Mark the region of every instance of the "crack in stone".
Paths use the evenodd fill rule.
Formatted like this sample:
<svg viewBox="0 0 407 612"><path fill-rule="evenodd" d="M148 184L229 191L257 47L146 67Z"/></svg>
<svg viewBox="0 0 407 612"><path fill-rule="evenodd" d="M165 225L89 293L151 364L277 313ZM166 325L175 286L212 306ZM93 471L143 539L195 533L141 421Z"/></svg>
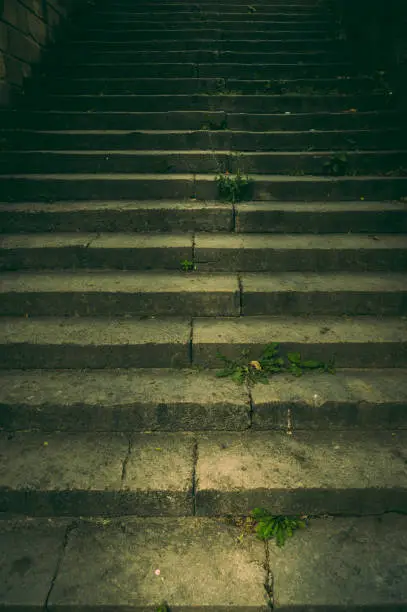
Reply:
<svg viewBox="0 0 407 612"><path fill-rule="evenodd" d="M193 501L193 516L196 516L196 490L198 482L197 479L196 474L198 459L198 441L199 440L195 439L193 447L192 455L193 459L192 482L192 490L191 490Z"/></svg>
<svg viewBox="0 0 407 612"><path fill-rule="evenodd" d="M65 531L62 543L61 551L60 551L54 573L52 577L51 582L45 601L44 606L44 610L49 610L49 603L50 597L54 588L56 580L59 574L62 563L68 543L70 535L72 531L78 528L79 524L79 520L75 520L68 525Z"/></svg>
<svg viewBox="0 0 407 612"><path fill-rule="evenodd" d="M121 484L121 488L123 488L124 483L126 479L127 473L127 467L132 451L132 438L129 438L128 443L128 447L126 455L122 463Z"/></svg>
<svg viewBox="0 0 407 612"><path fill-rule="evenodd" d="M271 570L270 563L270 552L269 545L267 541L264 542L265 552L265 559L264 568L266 572L264 587L267 595L268 601L268 605L270 610L274 610L274 578Z"/></svg>

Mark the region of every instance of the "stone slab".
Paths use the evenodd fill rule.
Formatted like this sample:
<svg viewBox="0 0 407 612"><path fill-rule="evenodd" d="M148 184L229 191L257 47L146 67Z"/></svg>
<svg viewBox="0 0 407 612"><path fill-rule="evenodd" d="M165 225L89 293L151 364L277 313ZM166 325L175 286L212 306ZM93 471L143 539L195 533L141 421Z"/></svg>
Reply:
<svg viewBox="0 0 407 612"><path fill-rule="evenodd" d="M253 413L252 418L252 428L263 430L275 429L290 430L332 430L344 429L373 430L388 430L407 429L407 371L389 368L384 370L371 369L367 370L338 370L334 376L328 376L317 373L308 373L299 378L288 375L274 376L268 385L256 385L251 391Z"/></svg>
<svg viewBox="0 0 407 612"><path fill-rule="evenodd" d="M248 350L250 359L258 359L266 346L272 342L279 343L281 353L300 352L303 358L328 362L334 358L337 368L372 368L394 367L404 368L407 364L407 322L402 318L379 318L366 316L354 317L279 317L247 316L236 319L226 318L194 319L193 328L193 363L213 368L221 363L216 356L218 351L230 359L239 359L243 350Z"/></svg>
<svg viewBox="0 0 407 612"><path fill-rule="evenodd" d="M0 369L39 369L115 368L148 367L188 367L190 363L190 322L184 319L152 319L133 321L127 319L87 318L3 318L0 322Z"/></svg>
<svg viewBox="0 0 407 612"><path fill-rule="evenodd" d="M120 519L102 527L91 524L82 524L75 530L71 532L61 567L48 603L50 611L62 607L68 611L110 608L140 612L154 609L165 599L172 608L185 612L225 612L232 609L241 612L265 612L269 609L263 584L265 576L264 563L264 545L259 541L247 540L240 544L236 541L236 532L233 527L206 519L191 518L185 519L156 518L136 519Z"/></svg>
<svg viewBox="0 0 407 612"><path fill-rule="evenodd" d="M273 596L274 610L289 612L313 612L320 609L329 612L356 612L362 610L379 611L401 611L407 609L407 584L405 578L407 571L407 517L392 513L381 516L358 518L316 518L311 521L308 529L296 532L291 540L282 549L270 544L270 565L273 578Z"/></svg>
<svg viewBox="0 0 407 612"><path fill-rule="evenodd" d="M181 312L185 316L205 316L224 315L231 316L240 314L240 291L236 275L213 275L194 273L188 274L184 272L172 273L153 272L145 273L119 272L102 272L93 270L91 274L87 272L27 273L3 273L0 289L0 311L3 315L56 316L70 315L85 316L126 316L130 317L145 316L151 317L177 315Z"/></svg>
<svg viewBox="0 0 407 612"><path fill-rule="evenodd" d="M248 428L250 421L250 400L246 390L227 379L215 379L213 372L186 370L146 369L114 370L107 369L96 371L55 372L51 371L10 371L0 372L0 428L8 431L32 429L78 432L145 431L241 430Z"/></svg>
<svg viewBox="0 0 407 612"><path fill-rule="evenodd" d="M39 610L44 608L63 550L64 540L71 521L64 519L35 519L27 517L8 520L0 520L0 607L4 610Z"/></svg>
<svg viewBox="0 0 407 612"><path fill-rule="evenodd" d="M1 462L0 511L9 514L28 514L38 516L63 515L67 516L112 515L192 515L193 436L184 433L176 435L139 434L130 438L123 433L87 434L18 432L13 434L0 434Z"/></svg>
<svg viewBox="0 0 407 612"><path fill-rule="evenodd" d="M407 439L406 432L364 432L363 438L358 431L315 432L297 431L290 435L282 432L256 432L252 431L233 434L201 434L198 438L198 459L196 471L196 514L213 516L231 514L247 515L253 507L266 507L273 514L342 514L363 515L397 510L407 512L407 456L405 450Z"/></svg>
<svg viewBox="0 0 407 612"><path fill-rule="evenodd" d="M404 274L378 273L361 273L354 272L333 274L293 273L271 274L254 273L242 275L242 315L280 315L284 314L341 315L369 315L376 316L391 315L395 316L407 314L407 282Z"/></svg>

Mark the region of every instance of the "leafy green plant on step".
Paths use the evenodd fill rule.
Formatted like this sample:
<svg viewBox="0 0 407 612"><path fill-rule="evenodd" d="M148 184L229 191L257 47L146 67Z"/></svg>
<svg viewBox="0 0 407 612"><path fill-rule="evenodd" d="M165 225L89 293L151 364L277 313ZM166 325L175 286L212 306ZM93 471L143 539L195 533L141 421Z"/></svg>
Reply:
<svg viewBox="0 0 407 612"><path fill-rule="evenodd" d="M215 123L211 121L209 121L206 123L202 124L200 129L202 130L209 131L218 131L227 130L227 118L223 119L221 123Z"/></svg>
<svg viewBox="0 0 407 612"><path fill-rule="evenodd" d="M324 163L323 167L324 173L329 175L336 176L342 176L348 173L349 169L349 159L346 153L340 153L333 155Z"/></svg>
<svg viewBox="0 0 407 612"><path fill-rule="evenodd" d="M234 176L227 171L216 175L215 180L218 185L218 190L219 200L234 203L244 200L247 196L252 182L246 174L245 176L239 168Z"/></svg>
<svg viewBox="0 0 407 612"><path fill-rule="evenodd" d="M268 384L270 376L281 373L289 373L295 376L300 376L308 371L316 371L334 374L335 368L333 359L327 363L314 360L303 360L300 353L296 352L289 352L285 358L279 354L279 343L270 343L265 348L262 354L258 360L249 360L249 350L243 350L240 357L236 360L230 359L218 352L216 357L223 362L223 368L215 373L217 377L229 377L236 383L241 385L245 384L250 387L254 386L257 383Z"/></svg>
<svg viewBox="0 0 407 612"><path fill-rule="evenodd" d="M167 603L165 602L164 602L160 605L159 605L156 611L157 612L170 612L170 609Z"/></svg>
<svg viewBox="0 0 407 612"><path fill-rule="evenodd" d="M306 528L306 516L294 517L296 516L274 515L270 514L267 510L260 508L256 508L250 513L257 523L255 529L258 539L263 540L269 540L275 538L278 547L283 547L288 537L293 537L293 533L297 530Z"/></svg>
<svg viewBox="0 0 407 612"><path fill-rule="evenodd" d="M251 13L255 13L257 10L254 6L250 5L248 7L248 11Z"/></svg>
<svg viewBox="0 0 407 612"><path fill-rule="evenodd" d="M189 271L195 271L197 268L193 261L187 259L181 262L181 266L182 270L186 272Z"/></svg>

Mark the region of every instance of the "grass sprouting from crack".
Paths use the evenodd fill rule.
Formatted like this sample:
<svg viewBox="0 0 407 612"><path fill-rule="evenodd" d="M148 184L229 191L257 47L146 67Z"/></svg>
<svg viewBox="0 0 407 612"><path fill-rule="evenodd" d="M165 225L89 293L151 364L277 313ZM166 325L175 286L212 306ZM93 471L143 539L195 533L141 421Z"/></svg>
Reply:
<svg viewBox="0 0 407 612"><path fill-rule="evenodd" d="M217 356L224 364L224 368L216 372L216 377L229 377L238 384L246 384L251 387L257 383L268 384L270 375L282 373L289 373L295 376L301 376L304 372L311 371L327 372L328 373L335 374L334 360L327 363L314 360L303 360L299 352L289 352L285 358L279 354L279 347L278 343L269 343L258 360L249 360L249 350L242 351L240 360L232 360L217 352Z"/></svg>

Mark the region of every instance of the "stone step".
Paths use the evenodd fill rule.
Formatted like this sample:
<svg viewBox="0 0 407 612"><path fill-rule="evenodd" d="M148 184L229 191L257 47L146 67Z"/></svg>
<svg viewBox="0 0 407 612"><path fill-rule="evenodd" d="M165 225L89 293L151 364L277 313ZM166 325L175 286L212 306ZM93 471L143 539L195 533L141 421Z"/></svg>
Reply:
<svg viewBox="0 0 407 612"><path fill-rule="evenodd" d="M78 139L78 130L101 131L113 130L117 131L148 130L184 131L199 130L205 127L212 131L220 130L227 144L230 138L226 130L256 132L277 131L297 131L295 137L302 138L304 132L330 130L330 140L335 144L335 135L342 130L380 130L380 145L386 144L386 129L393 128L394 137L401 129L406 130L405 115L395 111L374 111L353 113L265 114L227 113L220 111L178 111L156 112L129 112L125 113L72 111L61 112L57 111L7 110L0 112L0 125L2 129L34 130L43 131L74 130ZM3 147L7 144L4 139L12 134L3 130L0 134ZM40 132L36 136L36 140L42 137ZM351 140L356 135L350 134ZM367 134L363 134L367 142ZM217 148L221 143L217 141Z"/></svg>
<svg viewBox="0 0 407 612"><path fill-rule="evenodd" d="M405 318L388 317L382 318L365 316L351 317L246 316L239 318L216 317L196 318L192 322L187 318L166 317L140 320L126 319L79 317L70 318L42 317L20 318L2 317L0 323L0 369L79 369L124 368L184 368L193 365L213 368L218 366L218 351L230 359L239 359L242 350L247 350L254 360L271 341L279 343L283 352L291 351L299 352L308 359L328 362L333 359L338 368L407 368L407 326Z"/></svg>
<svg viewBox="0 0 407 612"><path fill-rule="evenodd" d="M351 94L373 92L376 88L375 83L369 79L348 80L344 79L302 79L290 80L282 83L261 79L235 79L220 77L169 77L163 71L162 76L133 78L109 78L106 74L97 79L93 74L87 78L58 78L46 84L46 79L42 79L29 88L35 93L66 94L106 95L129 94L182 94L189 93L194 94L201 93L216 94L233 91L242 93L259 94L269 93L274 95L297 94L315 95L328 94Z"/></svg>
<svg viewBox="0 0 407 612"><path fill-rule="evenodd" d="M258 7L250 7L242 3L234 5L222 3L218 5L211 4L203 5L199 7L186 4L170 5L156 4L148 6L137 6L113 10L103 7L93 11L92 16L95 21L104 20L109 22L117 20L121 21L130 20L140 20L144 18L149 18L153 15L163 19L175 19L179 18L204 19L221 17L225 20L236 19L240 16L252 19L260 18L292 18L316 20L321 19L329 19L332 15L327 11L318 10L307 7L273 5Z"/></svg>
<svg viewBox="0 0 407 612"><path fill-rule="evenodd" d="M213 370L141 369L57 371L49 370L4 370L0 372L0 429L4 431L30 430L79 432L208 431L274 430L295 432L306 430L330 431L341 430L391 430L407 429L407 371L393 368L382 369L338 369L333 377L310 372L300 378L286 374L274 376L268 385L258 384L248 392L247 387L237 385L228 378L217 378Z"/></svg>
<svg viewBox="0 0 407 612"><path fill-rule="evenodd" d="M178 21L164 22L159 19L153 20L110 22L103 26L97 24L84 30L79 29L74 37L77 40L83 40L90 41L99 39L108 40L116 40L122 36L130 38L134 36L138 36L138 32L165 32L167 39L174 34L176 38L185 36L189 37L200 32L214 32L214 38L224 39L232 32L239 34L239 38L245 38L240 34L256 34L256 38L262 38L260 32L272 32L277 38L277 33L290 32L296 32L300 38L303 33L320 30L330 37L334 34L334 25L328 21L302 21L270 19L258 20L252 20L245 15L245 20L233 21L226 21L215 17L211 20L192 22L185 22L182 18Z"/></svg>
<svg viewBox="0 0 407 612"><path fill-rule="evenodd" d="M142 41L152 41L157 39L168 40L188 40L201 41L208 40L212 42L228 40L240 41L245 40L265 40L269 38L276 39L295 40L310 36L321 40L333 38L331 31L314 27L314 29L294 28L292 27L283 30L280 26L264 30L259 29L257 23L254 30L247 28L243 30L227 29L221 30L212 28L202 29L166 29L112 30L97 30L77 35L75 41L80 44L85 44L90 47L96 42L102 45L120 42L127 45L135 40Z"/></svg>
<svg viewBox="0 0 407 612"><path fill-rule="evenodd" d="M187 274L183 272L159 272L137 273L112 271L104 272L94 270L90 272L57 272L3 273L0 289L0 315L17 316L120 316L140 317L171 316L181 312L186 316L239 316L241 295L237 274ZM393 295L393 314L400 314L402 295ZM397 276L388 278L389 295L395 291L399 281ZM372 295L380 311L380 297L373 288Z"/></svg>
<svg viewBox="0 0 407 612"><path fill-rule="evenodd" d="M213 201L219 198L219 187L214 174L101 174L62 174L0 175L0 184L3 201L14 202L32 201L37 202L48 202L74 200L80 201L91 200L152 200L167 199L170 193L173 200L194 198ZM397 200L405 196L407 189L407 177L355 176L337 177L252 174L247 188L242 196L247 200L268 201L272 200L301 201L351 201L362 199L374 201Z"/></svg>
<svg viewBox="0 0 407 612"><path fill-rule="evenodd" d="M128 202L88 201L82 203L72 202L58 202L54 204L40 204L30 202L10 205L0 204L0 226L4 233L47 232L76 232L79 226L85 232L165 232L219 231L224 232L232 231L234 226L233 215L233 205L229 203L211 202L173 202L165 201L141 202L132 201ZM396 217L383 219L383 214L378 214L377 231L389 230L394 232L403 222L404 217L395 212ZM253 227L254 220L246 222Z"/></svg>
<svg viewBox="0 0 407 612"><path fill-rule="evenodd" d="M76 232L79 226L83 232L204 232L283 233L327 234L338 233L361 233L374 235L386 233L407 233L407 204L400 202L336 202L328 203L257 202L237 204L213 202L170 202L166 201L116 202L105 202L89 201L84 203L68 202L58 202L54 204L41 204L29 202L22 204L0 204L0 223L3 233L15 233Z"/></svg>
<svg viewBox="0 0 407 612"><path fill-rule="evenodd" d="M268 233L340 234L362 233L373 235L384 233L394 234L401 233L407 233L407 204L395 202L378 203L357 201L359 202L342 202L325 204L319 203L285 203L263 202L241 203L235 204L235 231L241 233ZM22 221L20 226L11 226L11 232L25 229ZM12 215L13 211L9 208L7 213ZM95 231L92 226L86 231ZM9 227L5 219L5 228ZM67 226L71 231L74 226ZM0 208L0 220L2 218Z"/></svg>
<svg viewBox="0 0 407 612"><path fill-rule="evenodd" d="M2 316L110 316L151 317L176 315L180 312L188 316L293 315L306 315L311 312L315 315L362 315L395 316L407 314L407 289L404 274L354 273L326 274L302 273L248 273L239 278L236 274L211 274L203 273L187 274L180 272L141 272L137 273L110 271L64 272L60 270L56 272L37 271L24 273L19 272L3 273L0 289L0 311Z"/></svg>
<svg viewBox="0 0 407 612"><path fill-rule="evenodd" d="M407 520L401 513L372 517L318 517L309 521L308 527L295 533L282 550L272 542L265 545L253 535L241 535L242 529L237 529L233 520L197 517L178 518L158 517L73 519L59 518L11 519L0 522L0 547L6 552L0 576L8 587L0 602L3 607L42 609L45 600L55 610L87 608L91 612L110 606L119 611L137 612L142 609L157 610L165 597L171 607L190 611L205 608L208 612L250 610L263 611L296 608L309 612L319 607L327 612L345 611L350 600L361 608L393 612L395 600L401 609L406 607L407 597L404 576ZM24 577L25 590L21 589L21 571L28 567ZM138 564L139 559L144 560L142 569ZM205 581L201 578L205 567Z"/></svg>
<svg viewBox="0 0 407 612"><path fill-rule="evenodd" d="M319 151L347 151L349 156L352 151L362 151L388 150L386 154L405 148L407 126L399 126L399 128L331 130L314 129L297 131L287 129L279 131L243 131L246 123L248 128L256 127L260 130L274 125L267 125L267 117L262 125L261 114L251 118L246 115L226 116L221 113L215 115L216 119L209 113L202 112L198 115L203 121L193 129L175 130L173 126L168 130L147 129L129 130L86 129L60 130L21 129L9 128L0 130L0 140L4 151L77 151L88 154L94 154L98 151L116 152L131 151L149 151L153 154L160 151L179 151L188 155L190 150L209 151L222 151L224 156L231 151L249 154L273 152L283 154L288 151L315 154ZM278 115L275 120L284 126L290 115ZM99 121L103 120L103 115L99 112L97 116ZM229 123L236 128L228 130ZM94 113L84 113L89 117ZM351 115L343 114L344 119Z"/></svg>
<svg viewBox="0 0 407 612"><path fill-rule="evenodd" d="M60 516L132 515L137 516L202 516L248 515L254 507L265 507L273 514L323 514L364 515L407 510L407 468L405 451L407 432L364 432L362 440L359 431L312 432L298 431L289 436L284 432L270 432L249 431L236 433L141 433L129 435L124 433L0 432L0 455L2 459L0 482L0 508L5 515Z"/></svg>
<svg viewBox="0 0 407 612"><path fill-rule="evenodd" d="M97 13L93 14L92 26L102 27L129 24L134 25L149 21L161 23L164 21L169 24L176 22L180 24L215 22L219 23L236 22L258 22L291 23L295 24L302 23L316 23L331 24L332 20L331 16L320 12L290 12L277 9L263 9L259 11L253 12L247 7L224 12L218 8L199 12L188 10L155 10L131 12L123 12Z"/></svg>
<svg viewBox="0 0 407 612"><path fill-rule="evenodd" d="M404 271L407 259L407 237L403 235L381 234L380 238L372 235L338 234L319 235L295 234L212 234L197 233L194 242L194 261L200 271L249 271L253 272L270 271L277 272L300 271L320 272L337 271ZM33 238L28 236L20 239L22 247L27 240L27 248ZM9 249L16 239L11 235L7 244Z"/></svg>
<svg viewBox="0 0 407 612"><path fill-rule="evenodd" d="M176 110L212 110L240 113L256 113L295 112L299 113L322 112L344 112L354 109L364 111L391 110L392 100L390 95L381 94L343 95L306 95L302 94L268 95L257 95L243 94L232 92L215 95L206 94L178 95L174 94L138 95L53 95L31 99L25 98L23 104L33 110L101 111L144 112L147 108L151 111Z"/></svg>
<svg viewBox="0 0 407 612"><path fill-rule="evenodd" d="M59 174L80 172L95 173L198 173L225 171L235 173L239 170L248 173L267 174L271 170L276 174L289 174L322 176L329 174L328 165L339 154L335 151L317 152L233 152L212 150L160 151L94 151L90 150L76 151L39 151L14 151L0 152L0 175L17 173L21 167L28 174L55 173ZM346 153L346 167L342 174L353 174L366 175L407 174L407 151L353 151Z"/></svg>
<svg viewBox="0 0 407 612"><path fill-rule="evenodd" d="M92 41L86 44L73 40L62 41L51 58L45 58L46 66L55 57L64 64L72 62L79 63L83 59L83 48L87 51L89 57L95 56L103 57L103 54L145 52L149 50L154 51L159 50L163 53L173 51L200 51L202 58L209 57L209 61L215 57L217 53L232 52L245 54L250 53L273 52L285 50L291 52L296 51L343 48L341 41L322 37L316 33L308 34L302 38L288 36L284 31L284 36L279 38L270 38L269 34L263 39L244 39L240 40L232 39L213 40L199 36L189 40L160 39L158 35L156 40L102 41Z"/></svg>

